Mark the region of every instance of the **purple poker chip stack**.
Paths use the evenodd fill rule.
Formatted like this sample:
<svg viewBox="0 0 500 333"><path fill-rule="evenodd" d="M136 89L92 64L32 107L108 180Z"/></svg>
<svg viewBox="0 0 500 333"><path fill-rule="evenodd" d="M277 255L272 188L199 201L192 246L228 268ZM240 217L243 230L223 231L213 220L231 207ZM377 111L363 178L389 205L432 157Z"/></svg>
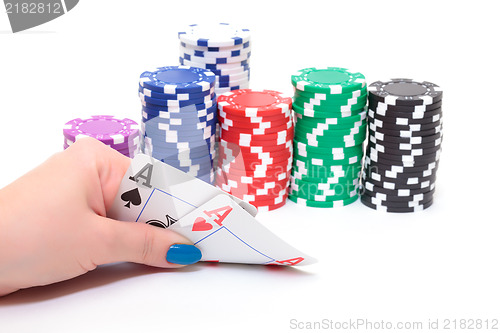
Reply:
<svg viewBox="0 0 500 333"><path fill-rule="evenodd" d="M116 150L126 156L132 158L139 152L139 125L134 121L130 119L120 119L107 115L98 115L88 119L76 118L66 123L63 130L64 140L64 144L63 148L66 149L77 140L86 137L92 137L98 140Z"/></svg>

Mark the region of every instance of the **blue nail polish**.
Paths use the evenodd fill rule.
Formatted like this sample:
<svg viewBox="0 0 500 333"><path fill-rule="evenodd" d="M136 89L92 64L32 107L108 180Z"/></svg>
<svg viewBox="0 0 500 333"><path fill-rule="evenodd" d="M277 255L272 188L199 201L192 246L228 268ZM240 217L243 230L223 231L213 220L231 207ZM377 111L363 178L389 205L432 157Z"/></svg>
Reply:
<svg viewBox="0 0 500 333"><path fill-rule="evenodd" d="M202 255L201 251L193 245L179 244L173 244L169 249L167 253L166 260L170 263L176 264L185 265L193 264L197 262L201 259Z"/></svg>

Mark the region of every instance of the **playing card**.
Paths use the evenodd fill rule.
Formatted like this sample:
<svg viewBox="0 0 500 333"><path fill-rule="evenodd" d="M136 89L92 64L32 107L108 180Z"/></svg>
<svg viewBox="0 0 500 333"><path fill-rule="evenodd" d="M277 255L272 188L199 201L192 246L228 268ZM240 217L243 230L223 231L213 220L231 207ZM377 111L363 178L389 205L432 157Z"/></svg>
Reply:
<svg viewBox="0 0 500 333"><path fill-rule="evenodd" d="M165 228L170 228L185 236L199 247L203 255L202 260L235 263L279 265L302 265L316 262L313 258L307 256L292 247L276 236L254 219L257 212L255 207L216 188L200 180L144 154L139 154L133 160L119 187L119 191L111 207L107 212L107 216L118 220L142 222Z"/></svg>
<svg viewBox="0 0 500 333"><path fill-rule="evenodd" d="M227 195L219 195L178 220L170 229L176 231L192 241L202 252L202 261L211 261L233 263L278 265L286 265L293 266L310 264L316 262L316 260L300 252L279 238L261 224L243 209Z"/></svg>
<svg viewBox="0 0 500 333"><path fill-rule="evenodd" d="M158 226L167 227L173 224L177 220L219 194L223 194L232 198L252 215L256 215L257 211L255 207L220 190L198 179L144 154L138 154L132 161L130 166L121 182L118 193L111 207L107 213L108 217L120 220L142 222Z"/></svg>

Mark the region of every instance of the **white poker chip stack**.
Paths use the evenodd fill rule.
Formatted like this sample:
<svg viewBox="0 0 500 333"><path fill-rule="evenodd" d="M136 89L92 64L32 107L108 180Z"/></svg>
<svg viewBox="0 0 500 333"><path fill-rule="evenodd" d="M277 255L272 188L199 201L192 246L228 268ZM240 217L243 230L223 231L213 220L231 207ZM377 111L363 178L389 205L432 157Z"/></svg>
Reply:
<svg viewBox="0 0 500 333"><path fill-rule="evenodd" d="M183 31L178 33L180 44L180 64L207 69L213 72L216 76L215 92L217 96L223 93L234 90L249 88L251 47L250 38L250 31L247 29L243 29L227 23L218 23L214 24L194 24L189 26Z"/></svg>

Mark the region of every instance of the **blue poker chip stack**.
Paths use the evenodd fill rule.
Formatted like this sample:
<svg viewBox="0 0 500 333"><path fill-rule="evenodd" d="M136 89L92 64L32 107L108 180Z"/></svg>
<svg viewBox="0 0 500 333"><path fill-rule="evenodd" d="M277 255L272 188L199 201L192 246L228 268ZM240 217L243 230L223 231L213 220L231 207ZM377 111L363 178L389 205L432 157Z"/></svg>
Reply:
<svg viewBox="0 0 500 333"><path fill-rule="evenodd" d="M216 115L217 109L215 93L215 74L205 69L186 66L170 66L159 68L153 71L147 71L141 74L139 88L139 95L142 105L141 142L141 148L142 152L208 183L212 184L214 180L214 173L213 162L215 155L215 136L217 119Z"/></svg>
<svg viewBox="0 0 500 333"><path fill-rule="evenodd" d="M215 92L217 96L232 90L245 89L249 88L251 47L250 40L250 30L239 28L227 23L216 23L214 24L195 24L188 26L185 30L178 33L180 43L180 64L211 70L216 76Z"/></svg>

